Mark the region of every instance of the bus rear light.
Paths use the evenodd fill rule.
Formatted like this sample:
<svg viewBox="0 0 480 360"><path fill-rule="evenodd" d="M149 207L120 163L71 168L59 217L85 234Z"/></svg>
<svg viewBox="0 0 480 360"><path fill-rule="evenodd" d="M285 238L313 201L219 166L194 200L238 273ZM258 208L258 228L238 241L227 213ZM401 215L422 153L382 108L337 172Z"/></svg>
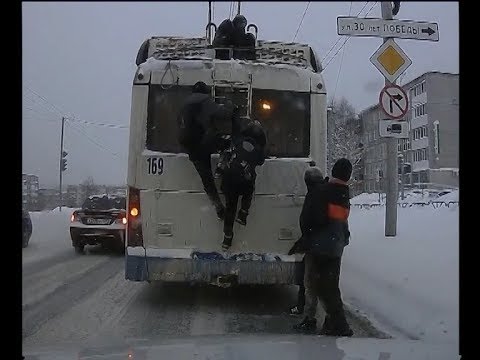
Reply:
<svg viewBox="0 0 480 360"><path fill-rule="evenodd" d="M127 228L127 246L143 246L143 238L141 216L140 194L140 190L129 186L128 191L128 211L126 220Z"/></svg>

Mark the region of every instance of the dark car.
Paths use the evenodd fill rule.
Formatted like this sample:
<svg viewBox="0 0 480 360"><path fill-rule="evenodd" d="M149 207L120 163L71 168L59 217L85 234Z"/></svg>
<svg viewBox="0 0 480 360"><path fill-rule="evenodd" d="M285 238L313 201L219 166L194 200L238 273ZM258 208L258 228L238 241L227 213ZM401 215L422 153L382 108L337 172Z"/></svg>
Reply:
<svg viewBox="0 0 480 360"><path fill-rule="evenodd" d="M78 253L82 253L84 249L85 245L95 245L99 244L105 247L114 249L123 252L125 248L126 212L126 198L121 196L93 195L86 199L80 210L74 211L71 217L70 232L72 241L72 245Z"/></svg>
<svg viewBox="0 0 480 360"><path fill-rule="evenodd" d="M28 246L29 241L32 234L33 227L32 226L32 222L28 211L24 210L22 210L22 247L24 248Z"/></svg>

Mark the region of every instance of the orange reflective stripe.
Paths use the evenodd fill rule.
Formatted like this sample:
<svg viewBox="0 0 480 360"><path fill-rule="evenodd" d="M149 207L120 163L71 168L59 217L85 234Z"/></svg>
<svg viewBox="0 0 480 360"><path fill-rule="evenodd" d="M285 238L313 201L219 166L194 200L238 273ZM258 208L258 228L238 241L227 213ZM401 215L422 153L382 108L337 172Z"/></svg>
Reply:
<svg viewBox="0 0 480 360"><path fill-rule="evenodd" d="M348 219L349 213L349 209L339 205L329 203L328 206L328 216L330 219L337 220L345 221Z"/></svg>

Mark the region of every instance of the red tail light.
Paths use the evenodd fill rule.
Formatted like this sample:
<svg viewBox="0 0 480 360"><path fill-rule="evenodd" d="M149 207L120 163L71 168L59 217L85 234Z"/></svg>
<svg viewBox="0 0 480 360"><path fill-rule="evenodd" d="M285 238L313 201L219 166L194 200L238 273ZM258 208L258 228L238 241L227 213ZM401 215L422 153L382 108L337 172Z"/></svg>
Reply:
<svg viewBox="0 0 480 360"><path fill-rule="evenodd" d="M76 222L80 221L80 218L77 212L73 212L71 216L71 222Z"/></svg>
<svg viewBox="0 0 480 360"><path fill-rule="evenodd" d="M143 246L143 238L141 218L140 195L140 190L129 186L128 191L128 209L126 223L127 221L127 246Z"/></svg>

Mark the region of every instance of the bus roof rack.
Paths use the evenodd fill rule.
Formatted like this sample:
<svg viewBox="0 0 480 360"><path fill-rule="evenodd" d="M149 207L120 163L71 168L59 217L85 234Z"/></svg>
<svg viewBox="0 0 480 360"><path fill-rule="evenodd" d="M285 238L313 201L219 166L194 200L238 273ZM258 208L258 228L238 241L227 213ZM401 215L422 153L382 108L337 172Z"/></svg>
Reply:
<svg viewBox="0 0 480 360"><path fill-rule="evenodd" d="M208 44L207 38L187 38L171 36L165 36L163 37L152 37L149 42L148 57L153 57L160 60L185 59L215 59L215 48ZM289 42L258 40L255 48L256 60L247 60L255 63L278 64L285 64L297 66L317 71L317 63L315 59L312 59L312 50L309 45ZM235 47L235 51L242 50ZM246 50L252 50L251 48Z"/></svg>

